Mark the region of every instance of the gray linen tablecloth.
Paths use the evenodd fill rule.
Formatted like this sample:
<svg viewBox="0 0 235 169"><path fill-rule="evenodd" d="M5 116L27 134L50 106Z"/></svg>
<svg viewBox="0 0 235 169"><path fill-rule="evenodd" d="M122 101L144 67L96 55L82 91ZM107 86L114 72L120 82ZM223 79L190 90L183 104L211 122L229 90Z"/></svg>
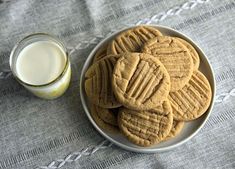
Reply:
<svg viewBox="0 0 235 169"><path fill-rule="evenodd" d="M39 168L50 169L60 167L70 169L84 168L89 169L114 168L116 169L135 168L235 168L235 43L235 0L229 0L193 0L189 1L185 0L164 1L160 0L138 0L134 1L122 0L80 0L55 1L31 0L0 0L0 112L0 169L30 169ZM168 26L183 32L194 40L204 51L212 64L215 74L217 85L217 93L216 102L210 118L202 130L192 139L178 148L168 152L152 154L143 154L128 152L109 143L94 129L86 116L81 104L79 93L79 80L82 67L89 53L99 41L112 32L130 25L137 24L159 24ZM61 38L72 53L72 82L67 92L61 98L51 101L43 100L33 96L17 83L11 75L7 73L9 54L15 43L25 36L35 32L48 32Z"/></svg>

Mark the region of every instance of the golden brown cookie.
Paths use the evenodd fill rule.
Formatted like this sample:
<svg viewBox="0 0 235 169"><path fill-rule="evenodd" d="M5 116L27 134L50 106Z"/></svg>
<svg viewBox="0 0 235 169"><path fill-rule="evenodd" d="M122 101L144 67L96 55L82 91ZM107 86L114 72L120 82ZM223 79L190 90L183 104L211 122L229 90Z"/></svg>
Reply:
<svg viewBox="0 0 235 169"><path fill-rule="evenodd" d="M161 32L156 29L156 28L149 26L139 26L132 28L125 31L116 36L110 43L108 46L107 53L110 54L118 54L126 52L140 52L142 47L144 43L153 38L157 36L162 36Z"/></svg>
<svg viewBox="0 0 235 169"><path fill-rule="evenodd" d="M189 80L190 79L193 72L193 61L191 56L188 50L180 41L175 38L166 36L161 36L154 38L149 41L144 45L143 50L144 53L148 53L159 59L163 64L167 70L170 76L171 84L171 91L176 91L182 88Z"/></svg>
<svg viewBox="0 0 235 169"><path fill-rule="evenodd" d="M123 134L132 142L138 145L143 146L149 146L158 143L164 139L169 133L171 129L173 121L173 117L171 107L169 101L164 101L162 105L157 107L154 109L146 111L138 111L132 110L125 108L121 108L118 115L118 121L119 127Z"/></svg>
<svg viewBox="0 0 235 169"><path fill-rule="evenodd" d="M93 63L94 63L102 59L107 56L107 48L108 44L104 44L106 45L101 46L97 51L93 59Z"/></svg>
<svg viewBox="0 0 235 169"><path fill-rule="evenodd" d="M117 123L117 111L119 110L112 109L102 108L98 106L96 106L96 110L99 117L105 122L114 126L115 126L119 125ZM117 107L116 109L118 109Z"/></svg>
<svg viewBox="0 0 235 169"><path fill-rule="evenodd" d="M212 93L210 85L206 77L199 71L195 71L192 76L188 84L185 85L182 89L175 92L170 92L169 97L168 97L171 103L173 112L174 119L182 121L188 121L193 120L199 117L205 113L209 106L211 101Z"/></svg>
<svg viewBox="0 0 235 169"><path fill-rule="evenodd" d="M170 78L165 68L161 62L156 58L148 54L138 53L126 53L121 55L117 62L113 72L113 79L112 84L114 93L119 102L123 104L125 107L136 110L146 110L151 109L157 106L162 104L162 103L168 96L170 88Z"/></svg>
<svg viewBox="0 0 235 169"><path fill-rule="evenodd" d="M117 126L112 125L109 123L108 123L105 121L100 117L98 111L100 110L97 110L98 106L92 105L91 106L91 115L93 119L96 123L98 126L107 131L112 132L118 132L118 130L119 130Z"/></svg>
<svg viewBox="0 0 235 169"><path fill-rule="evenodd" d="M175 137L176 136L182 131L183 127L185 122L181 121L179 121L173 120L172 128L171 129L169 133L165 139L163 140L168 140Z"/></svg>
<svg viewBox="0 0 235 169"><path fill-rule="evenodd" d="M179 41L187 47L193 60L194 68L194 70L197 70L199 68L200 60L199 56L196 50L195 49L190 43L183 39L179 38L177 38Z"/></svg>
<svg viewBox="0 0 235 169"><path fill-rule="evenodd" d="M112 87L111 84L114 66L119 56L115 55L109 55L97 62L90 66L85 75L85 90L88 97L90 101L94 104L104 108L111 108L120 107L121 105L116 99L113 93Z"/></svg>

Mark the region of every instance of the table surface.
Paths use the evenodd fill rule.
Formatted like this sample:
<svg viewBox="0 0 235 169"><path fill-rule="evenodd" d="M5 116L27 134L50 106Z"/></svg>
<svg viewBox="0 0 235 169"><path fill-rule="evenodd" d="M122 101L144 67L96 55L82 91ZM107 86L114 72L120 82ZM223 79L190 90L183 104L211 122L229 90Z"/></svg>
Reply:
<svg viewBox="0 0 235 169"><path fill-rule="evenodd" d="M75 169L79 168L90 169L113 168L117 169L136 168L235 168L235 56L235 0L221 0L176 0L172 1L154 0L137 0L133 1L123 0L89 0L85 1L71 0L66 1L60 0L56 1L16 0L0 0L0 135L0 169L27 169L42 168L47 169L58 168ZM111 33L128 26L138 25L139 24L157 24L169 26L184 33L193 39L204 51L212 65L215 75L217 86L216 102L211 115L203 129L188 142L168 152L152 154L144 154L129 152L119 148L106 140L96 131L88 120L82 107L79 92L79 84L81 69L87 57L96 44ZM58 99L50 101L40 99L33 96L15 81L11 74L7 73L8 67L9 54L15 43L27 35L36 32L46 32L60 37L71 52L72 72L72 80L68 90L63 96Z"/></svg>

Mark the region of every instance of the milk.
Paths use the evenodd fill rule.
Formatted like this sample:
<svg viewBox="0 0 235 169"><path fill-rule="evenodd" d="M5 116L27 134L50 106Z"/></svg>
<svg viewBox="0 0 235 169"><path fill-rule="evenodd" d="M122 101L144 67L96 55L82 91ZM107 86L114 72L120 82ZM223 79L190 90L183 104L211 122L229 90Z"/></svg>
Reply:
<svg viewBox="0 0 235 169"><path fill-rule="evenodd" d="M62 72L65 66L66 62L66 55L59 45L53 42L43 41L38 41L40 42L35 42L25 47L19 54L16 63L16 72L19 78L23 81L30 84L35 85L41 85L46 84L56 79Z"/></svg>
<svg viewBox="0 0 235 169"><path fill-rule="evenodd" d="M62 95L66 90L68 88L71 76L71 68L68 56L65 49L59 41L48 35L38 33L38 34L30 36L30 39L25 39L17 46L13 50L10 57L10 64L13 74L22 85L27 89L37 96L42 98L49 99L53 99L58 97ZM32 40L33 38L34 42L30 43ZM37 40L41 38L42 40Z"/></svg>

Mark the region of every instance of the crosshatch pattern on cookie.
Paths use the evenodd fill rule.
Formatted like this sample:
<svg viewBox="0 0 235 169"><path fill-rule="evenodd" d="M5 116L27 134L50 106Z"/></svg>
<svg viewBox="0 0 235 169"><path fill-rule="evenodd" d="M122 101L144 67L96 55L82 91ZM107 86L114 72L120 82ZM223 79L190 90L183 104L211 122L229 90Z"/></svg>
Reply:
<svg viewBox="0 0 235 169"><path fill-rule="evenodd" d="M118 127L109 123L105 121L98 115L101 115L97 112L100 110L96 109L99 107L95 105L91 105L91 115L93 119L96 123L99 126L103 129L111 132L116 133L119 131Z"/></svg>
<svg viewBox="0 0 235 169"><path fill-rule="evenodd" d="M199 68L200 60L199 56L196 50L190 43L185 40L180 38L175 38L178 40L184 45L187 47L193 60L194 68L194 70L197 70Z"/></svg>
<svg viewBox="0 0 235 169"><path fill-rule="evenodd" d="M133 28L123 32L111 41L108 47L107 52L109 54L118 54L126 52L140 52L142 47L144 43L153 38L157 36L161 36L162 35L161 32L156 29L156 28L148 26L140 26Z"/></svg>
<svg viewBox="0 0 235 169"><path fill-rule="evenodd" d="M95 106L97 113L98 116L105 122L111 125L115 126L119 125L117 123L117 113L118 109L119 108L116 108L117 110L113 109L102 108L98 106Z"/></svg>
<svg viewBox="0 0 235 169"><path fill-rule="evenodd" d="M170 76L171 82L171 91L176 91L180 89L188 82L192 75L194 66L193 65L193 61L188 49L178 40L175 38L167 36L161 36L154 38L147 42L144 46L142 50L144 53L148 53L159 59L163 64L167 70Z"/></svg>
<svg viewBox="0 0 235 169"><path fill-rule="evenodd" d="M204 75L200 72L196 71L192 76L188 84L185 85L182 89L175 92L170 92L169 97L168 97L170 101L172 106L174 119L179 120L186 121L193 120L199 117L206 112L206 111L209 106L211 101L212 93L210 85L208 81Z"/></svg>
<svg viewBox="0 0 235 169"><path fill-rule="evenodd" d="M123 134L132 142L138 145L143 146L149 146L158 143L164 139L169 133L171 129L173 121L172 109L171 108L169 101L164 101L162 105L157 107L154 109L146 111L138 111L132 110L125 108L121 108L119 112L118 119L118 121L119 127Z"/></svg>
<svg viewBox="0 0 235 169"><path fill-rule="evenodd" d="M179 121L173 120L172 128L171 129L169 133L165 139L163 140L168 140L177 136L182 130L184 126L185 122L181 121Z"/></svg>
<svg viewBox="0 0 235 169"><path fill-rule="evenodd" d="M104 58L98 62L92 65L87 71L85 75L85 90L88 97L90 101L94 104L104 108L111 108L120 107L121 105L116 99L113 93L113 90L111 84L113 72L114 64L115 66L117 59L120 57L117 55L109 55Z"/></svg>
<svg viewBox="0 0 235 169"><path fill-rule="evenodd" d="M107 48L108 44L104 44L106 45L101 46L97 51L94 57L93 62L94 63L102 59L107 56Z"/></svg>
<svg viewBox="0 0 235 169"><path fill-rule="evenodd" d="M112 82L114 92L116 97L120 103L127 107L131 109L138 110L147 110L155 107L162 104L162 103L167 97L169 93L170 87L170 78L165 68L159 60L148 54L136 53L126 53L121 56L116 65L114 69L113 80L113 84Z"/></svg>

